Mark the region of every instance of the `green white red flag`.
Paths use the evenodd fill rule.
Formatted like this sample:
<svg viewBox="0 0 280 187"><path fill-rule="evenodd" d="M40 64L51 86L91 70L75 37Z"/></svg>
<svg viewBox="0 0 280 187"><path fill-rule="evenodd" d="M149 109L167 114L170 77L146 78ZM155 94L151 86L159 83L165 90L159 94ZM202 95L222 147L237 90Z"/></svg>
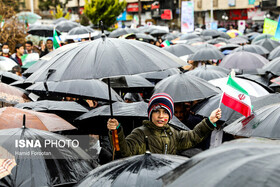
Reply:
<svg viewBox="0 0 280 187"><path fill-rule="evenodd" d="M60 47L61 46L60 39L55 29L53 31L53 45L54 49L56 49Z"/></svg>
<svg viewBox="0 0 280 187"><path fill-rule="evenodd" d="M170 46L170 44L168 40L166 40L160 44L161 47L165 47Z"/></svg>
<svg viewBox="0 0 280 187"><path fill-rule="evenodd" d="M227 91L224 91L221 101L224 105L238 112L246 117L250 116L251 114L252 109L251 102L249 95L246 90L239 85L230 75L227 82L227 89L224 89Z"/></svg>

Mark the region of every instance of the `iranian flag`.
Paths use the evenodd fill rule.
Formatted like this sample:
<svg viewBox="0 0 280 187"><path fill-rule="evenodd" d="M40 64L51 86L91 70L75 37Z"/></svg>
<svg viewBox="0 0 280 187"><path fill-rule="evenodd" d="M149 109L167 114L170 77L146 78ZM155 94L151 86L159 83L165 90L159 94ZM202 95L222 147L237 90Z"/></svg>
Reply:
<svg viewBox="0 0 280 187"><path fill-rule="evenodd" d="M61 43L60 42L61 40L58 35L56 31L56 29L54 29L53 34L53 48L56 49L60 47L61 47Z"/></svg>
<svg viewBox="0 0 280 187"><path fill-rule="evenodd" d="M160 46L163 47L171 46L170 45L170 44L168 40L164 40L166 41L162 42Z"/></svg>
<svg viewBox="0 0 280 187"><path fill-rule="evenodd" d="M249 96L245 89L240 86L237 82L236 83L230 75L227 82L227 88L224 92L222 96L221 103L222 103L226 106L238 112L246 117L250 116L251 114L251 101Z"/></svg>

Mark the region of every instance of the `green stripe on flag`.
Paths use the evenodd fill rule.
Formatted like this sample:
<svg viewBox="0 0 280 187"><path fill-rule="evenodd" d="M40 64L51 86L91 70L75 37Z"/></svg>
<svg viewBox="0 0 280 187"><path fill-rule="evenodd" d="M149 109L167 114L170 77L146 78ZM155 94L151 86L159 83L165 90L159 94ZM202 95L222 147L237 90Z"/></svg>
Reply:
<svg viewBox="0 0 280 187"><path fill-rule="evenodd" d="M56 31L54 28L53 37L53 45L54 49L56 49L60 47L60 44L58 36Z"/></svg>
<svg viewBox="0 0 280 187"><path fill-rule="evenodd" d="M227 84L228 85L237 90L247 95L249 95L246 90L242 88L239 84L234 81L231 76L229 76Z"/></svg>

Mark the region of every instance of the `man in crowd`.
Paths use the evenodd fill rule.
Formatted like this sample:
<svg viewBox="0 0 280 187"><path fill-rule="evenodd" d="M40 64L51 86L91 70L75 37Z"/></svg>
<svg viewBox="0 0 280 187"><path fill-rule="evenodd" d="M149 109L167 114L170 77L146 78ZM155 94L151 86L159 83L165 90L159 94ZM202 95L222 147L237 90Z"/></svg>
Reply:
<svg viewBox="0 0 280 187"><path fill-rule="evenodd" d="M46 44L46 49L43 44L43 47L42 45L41 52L40 57L41 57L47 54L52 51L53 51L53 43L52 39L47 39Z"/></svg>
<svg viewBox="0 0 280 187"><path fill-rule="evenodd" d="M16 62L19 66L22 66L22 62L21 58L24 52L24 46L21 44L16 44L15 51L15 53L11 55L11 56L10 58Z"/></svg>

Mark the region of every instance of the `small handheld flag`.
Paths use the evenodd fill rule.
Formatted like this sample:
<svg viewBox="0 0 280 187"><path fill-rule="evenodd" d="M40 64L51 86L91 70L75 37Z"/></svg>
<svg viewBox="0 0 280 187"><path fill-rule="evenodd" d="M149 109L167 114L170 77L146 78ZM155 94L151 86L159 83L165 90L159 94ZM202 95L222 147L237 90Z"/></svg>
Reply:
<svg viewBox="0 0 280 187"><path fill-rule="evenodd" d="M161 47L165 47L170 46L170 44L168 40L165 40L165 41L161 43Z"/></svg>
<svg viewBox="0 0 280 187"><path fill-rule="evenodd" d="M55 29L54 27L53 36L53 45L54 49L56 49L60 47L61 47L61 45L60 41L61 41L58 35L57 34L56 30Z"/></svg>

